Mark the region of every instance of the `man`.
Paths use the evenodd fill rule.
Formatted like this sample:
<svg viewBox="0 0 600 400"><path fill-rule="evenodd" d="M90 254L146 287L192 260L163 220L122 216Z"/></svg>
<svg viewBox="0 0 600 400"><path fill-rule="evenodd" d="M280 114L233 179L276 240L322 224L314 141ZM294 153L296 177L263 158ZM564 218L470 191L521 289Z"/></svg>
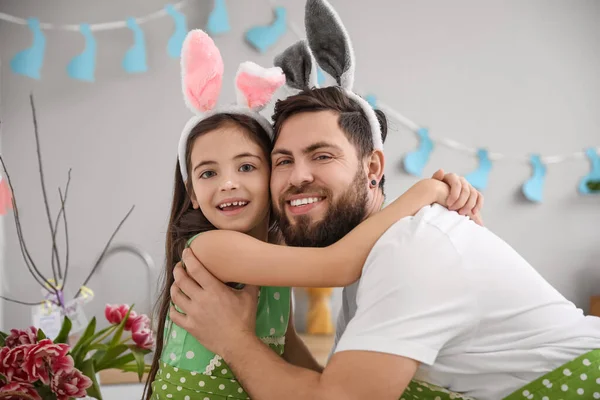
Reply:
<svg viewBox="0 0 600 400"><path fill-rule="evenodd" d="M294 366L279 358L253 335L256 304L251 295L229 291L188 254L183 257L189 273L204 289L189 287L190 280L179 267L176 271L177 287L203 306L183 310L187 317L172 313L172 318L215 352L222 355L250 394L257 399L398 399L413 377L480 399L501 399L531 381L588 351L600 347L600 319L585 316L553 288L511 248L492 233L455 212L435 205L423 208L415 217L399 221L383 235L371 252L358 282L344 289L344 302L338 323L335 348L332 357L322 373ZM274 208L278 216L286 244L298 246L327 245L339 239L363 219L377 212L383 204L383 187L364 187L365 175L380 182L383 175L383 153L369 150L352 137L369 138L368 125L351 117L360 111L337 87L307 91L278 103L275 116L276 141L272 155L273 168L271 184ZM328 198L302 213L291 210L287 200L291 194ZM566 388L575 394L579 387Z"/></svg>
<svg viewBox="0 0 600 400"><path fill-rule="evenodd" d="M600 398L600 352L600 318L588 317L557 292L528 263L496 235L456 212L434 205L423 208L416 216L398 221L378 240L366 262L360 280L344 290L334 349L325 369L295 366L276 356L254 334L256 299L251 290L236 292L219 283L189 252L184 254L187 273L179 266L175 269L173 300L185 315L172 310L171 318L226 361L253 399L442 399L457 397L427 385L409 384L413 378L482 400ZM347 49L342 56L349 57L328 70L342 87L306 90L275 105L275 135L271 187L273 204L286 244L293 246L325 246L340 239L365 218L377 213L383 205L383 152L375 146L376 134L363 105L354 98L345 83L352 55ZM320 199L299 210L290 206L291 196ZM334 52L348 41L327 33ZM178 304L180 290L186 294L195 306ZM318 60L327 58L317 53L328 46L311 46ZM307 27L342 24L334 17L327 25L306 23ZM379 113L383 138L385 138L385 121Z"/></svg>

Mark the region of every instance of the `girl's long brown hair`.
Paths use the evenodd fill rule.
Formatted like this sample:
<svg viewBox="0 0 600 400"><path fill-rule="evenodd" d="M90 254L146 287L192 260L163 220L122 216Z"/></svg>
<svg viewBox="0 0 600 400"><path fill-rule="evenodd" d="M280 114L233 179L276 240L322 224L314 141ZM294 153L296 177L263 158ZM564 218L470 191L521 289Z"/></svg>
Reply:
<svg viewBox="0 0 600 400"><path fill-rule="evenodd" d="M155 351L150 371L145 385L143 399L150 400L152 395L152 388L151 383L155 380L159 366L164 344L164 329L170 306L170 288L174 282L173 271L175 266L181 259L181 255L189 239L199 233L216 229L208 220L200 209L193 209L191 200L189 195L193 190L190 178L185 185L177 162L175 170L173 198L165 246L166 262L161 281L161 292L153 314L157 323ZM261 147L270 167L270 154L272 147L271 140L266 132L257 121L247 116L235 114L217 114L199 122L194 128L189 135L186 152L186 160L187 170L191 171L191 149L195 139L202 135L220 128L227 124L236 124L244 128L249 138ZM270 241L278 236L277 228L272 224L269 231Z"/></svg>

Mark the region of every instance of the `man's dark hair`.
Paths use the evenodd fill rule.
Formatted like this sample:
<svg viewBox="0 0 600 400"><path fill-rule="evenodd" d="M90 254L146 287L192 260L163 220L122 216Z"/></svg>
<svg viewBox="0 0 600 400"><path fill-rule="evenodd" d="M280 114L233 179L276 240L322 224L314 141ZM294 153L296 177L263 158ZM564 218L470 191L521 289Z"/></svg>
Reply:
<svg viewBox="0 0 600 400"><path fill-rule="evenodd" d="M350 142L355 146L360 161L374 150L374 146L370 126L367 118L359 104L348 97L340 87L330 86L331 87L308 89L280 101L275 104L273 119L274 123L274 140L276 140L285 121L292 116L299 113L331 110L339 113L338 125L344 132ZM387 135L387 119L382 111L375 110L381 129L383 143ZM383 192L385 179L383 175L379 186Z"/></svg>

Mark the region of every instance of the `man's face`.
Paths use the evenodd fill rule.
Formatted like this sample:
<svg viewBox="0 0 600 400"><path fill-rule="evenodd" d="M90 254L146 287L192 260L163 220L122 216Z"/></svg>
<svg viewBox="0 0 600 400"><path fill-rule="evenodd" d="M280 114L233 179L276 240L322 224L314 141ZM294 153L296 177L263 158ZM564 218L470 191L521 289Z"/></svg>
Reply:
<svg viewBox="0 0 600 400"><path fill-rule="evenodd" d="M274 212L278 220L286 243L291 246L324 247L337 241L362 221L367 214L368 190L367 174L363 163L359 161L356 149L338 125L339 115L331 110L296 114L285 121L282 126L271 155L272 159L271 191Z"/></svg>

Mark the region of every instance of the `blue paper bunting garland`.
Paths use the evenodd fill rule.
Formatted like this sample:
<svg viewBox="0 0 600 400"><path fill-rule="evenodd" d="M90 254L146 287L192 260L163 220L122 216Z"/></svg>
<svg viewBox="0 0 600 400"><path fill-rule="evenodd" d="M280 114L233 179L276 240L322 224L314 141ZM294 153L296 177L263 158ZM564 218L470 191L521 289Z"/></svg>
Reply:
<svg viewBox="0 0 600 400"><path fill-rule="evenodd" d="M143 32L134 18L129 18L127 21L128 28L133 32L134 38L134 44L126 53L123 59L123 68L129 73L139 73L146 72L148 68L146 60L146 46Z"/></svg>
<svg viewBox="0 0 600 400"><path fill-rule="evenodd" d="M230 31L231 29L226 5L225 0L214 0L214 7L208 18L206 30L209 35L214 36L226 33Z"/></svg>
<svg viewBox="0 0 600 400"><path fill-rule="evenodd" d="M530 201L540 203L543 199L543 190L546 173L546 166L543 164L540 156L536 154L530 157L530 162L533 171L531 177L522 185L522 191L526 199Z"/></svg>
<svg viewBox="0 0 600 400"><path fill-rule="evenodd" d="M410 152L404 157L403 164L405 171L414 176L421 177L425 166L427 163L434 146L432 141L429 137L428 129L424 128L420 128L417 133L419 140L419 144L417 150Z"/></svg>
<svg viewBox="0 0 600 400"><path fill-rule="evenodd" d="M182 46L188 31L187 27L187 23L185 15L180 12L176 10L172 4L165 5L166 12L171 16L174 21L175 27L174 32L170 38L168 42L167 50L168 54L171 58L179 58L181 53Z"/></svg>
<svg viewBox="0 0 600 400"><path fill-rule="evenodd" d="M377 100L375 96L371 94L365 97L365 99L371 106L371 107L375 109L377 106Z"/></svg>
<svg viewBox="0 0 600 400"><path fill-rule="evenodd" d="M4 14L0 14L1 19L27 26L32 34L32 44L27 48L16 53L10 61L10 67L13 72L37 80L41 79L41 71L43 67L46 47L46 38L42 29L59 29L69 31L79 30L84 39L84 50L75 56L67 63L66 72L70 78L81 81L94 82L97 52L97 43L93 32L126 27L133 33L133 44L127 51L122 60L123 69L129 73L139 73L148 71L146 43L144 33L138 24L163 16L170 16L174 22L174 29L167 43L167 54L172 58L180 58L183 41L188 31L186 16L178 10L184 5L185 1L172 4L167 4L162 10L137 19L131 18L122 22L92 25L88 24L58 26L50 24L41 24L37 18L22 19ZM429 136L428 130L419 126L389 107L378 103L376 96L371 94L364 97L372 107L381 109L418 134L419 143L417 149L406 154L403 160L404 171L420 178L434 148L434 142ZM260 53L266 52L284 35L289 24L293 33L299 37L299 29L293 25L293 20L288 22L286 9L282 7L273 7L274 20L271 24L253 27L245 33L245 40ZM538 155L531 155L529 159L532 171L530 178L522 184L522 191L526 199L533 202L541 202L543 198L543 190L546 173L546 163L557 163L573 157L581 158L581 153L571 155L555 156L544 158ZM600 148L587 148L583 154L589 160L591 167L589 173L580 179L577 189L579 193L586 195L600 192ZM210 35L218 35L231 31L229 17L225 0L214 0L214 6L208 18L206 29ZM478 169L466 175L466 179L476 188L483 191L487 188L492 165L487 149L477 149ZM475 150L449 139L437 138L436 142L454 149L471 152ZM317 79L320 86L327 84L326 76L321 69L317 67ZM494 160L502 159L503 155L494 154Z"/></svg>
<svg viewBox="0 0 600 400"><path fill-rule="evenodd" d="M590 163L591 168L590 173L583 177L580 182L579 187L579 192L586 195L589 194L596 194L600 192L592 190L593 185L590 185L590 182L596 182L600 181L600 157L596 151L596 150L592 148L587 148L585 153Z"/></svg>
<svg viewBox="0 0 600 400"><path fill-rule="evenodd" d="M73 79L90 82L94 82L94 76L96 60L96 47L97 49L96 41L91 31L89 24L82 24L80 27L80 31L84 37L85 41L85 46L83 51L72 59L67 66L67 74Z"/></svg>
<svg viewBox="0 0 600 400"><path fill-rule="evenodd" d="M490 160L488 155L488 151L484 149L478 149L477 154L479 164L478 168L474 171L466 175L465 178L475 188L480 191L484 191L487 187L489 174L492 167L492 164Z"/></svg>
<svg viewBox="0 0 600 400"><path fill-rule="evenodd" d="M324 73L320 67L317 67L317 82L319 86L323 85L325 82L325 77Z"/></svg>
<svg viewBox="0 0 600 400"><path fill-rule="evenodd" d="M33 35L33 41L31 47L21 51L14 56L10 62L11 69L14 73L30 77L37 80L41 79L41 69L43 65L46 43L46 39L41 29L39 20L35 18L28 18L27 24Z"/></svg>
<svg viewBox="0 0 600 400"><path fill-rule="evenodd" d="M272 24L265 26L257 26L252 28L247 31L245 36L248 43L262 53L266 52L271 46L273 46L286 31L286 10L282 7L276 7L274 10L275 18Z"/></svg>

